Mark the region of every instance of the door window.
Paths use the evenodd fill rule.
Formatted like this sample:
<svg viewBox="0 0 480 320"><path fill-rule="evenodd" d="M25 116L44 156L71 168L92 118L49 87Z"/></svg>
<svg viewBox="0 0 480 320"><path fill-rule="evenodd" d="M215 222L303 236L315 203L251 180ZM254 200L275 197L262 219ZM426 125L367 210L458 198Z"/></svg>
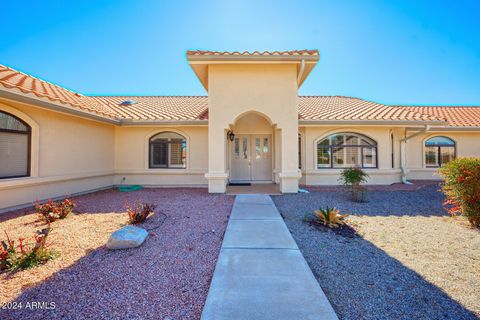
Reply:
<svg viewBox="0 0 480 320"><path fill-rule="evenodd" d="M244 137L242 141L242 158L244 159L248 159L248 138L246 137Z"/></svg>
<svg viewBox="0 0 480 320"><path fill-rule="evenodd" d="M261 158L261 153L260 142L260 138L256 137L258 138L255 138L255 159L257 159L257 160Z"/></svg>
<svg viewBox="0 0 480 320"><path fill-rule="evenodd" d="M264 138L263 141L263 158L265 159L269 159L269 140L268 138Z"/></svg>

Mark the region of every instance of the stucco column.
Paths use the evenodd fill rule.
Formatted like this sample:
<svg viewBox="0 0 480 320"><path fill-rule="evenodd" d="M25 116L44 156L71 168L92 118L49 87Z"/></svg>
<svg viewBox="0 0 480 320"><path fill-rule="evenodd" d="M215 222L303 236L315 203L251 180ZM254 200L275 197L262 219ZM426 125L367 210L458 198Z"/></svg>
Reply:
<svg viewBox="0 0 480 320"><path fill-rule="evenodd" d="M226 171L226 132L224 128L220 126L216 126L209 122L208 139L208 173L204 174L208 182L209 193L225 193L228 179L228 174Z"/></svg>
<svg viewBox="0 0 480 320"><path fill-rule="evenodd" d="M291 125L282 128L281 133L281 171L279 175L280 179L280 188L282 193L298 193L298 188L299 180L301 177L301 173L298 167L298 126L295 120Z"/></svg>

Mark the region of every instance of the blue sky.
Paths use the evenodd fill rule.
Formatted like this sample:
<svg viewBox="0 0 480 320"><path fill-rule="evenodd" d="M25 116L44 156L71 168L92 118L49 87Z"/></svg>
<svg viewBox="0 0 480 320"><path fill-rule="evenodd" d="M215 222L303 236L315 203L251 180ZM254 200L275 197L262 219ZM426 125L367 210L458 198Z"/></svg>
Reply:
<svg viewBox="0 0 480 320"><path fill-rule="evenodd" d="M19 1L2 2L2 26L0 33L0 63L86 94L109 95L202 95L206 93L186 62L185 53L186 49L232 50L281 50L317 48L321 55L320 61L300 90L301 95L348 95L389 104L471 104L480 105L480 1L368 1L269 1L253 0L231 1L132 1Z"/></svg>

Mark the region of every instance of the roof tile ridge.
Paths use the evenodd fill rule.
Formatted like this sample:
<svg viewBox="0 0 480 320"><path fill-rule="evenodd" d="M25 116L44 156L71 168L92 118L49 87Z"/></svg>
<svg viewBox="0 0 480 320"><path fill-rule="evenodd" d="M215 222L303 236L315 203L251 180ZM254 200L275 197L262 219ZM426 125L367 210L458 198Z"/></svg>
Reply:
<svg viewBox="0 0 480 320"><path fill-rule="evenodd" d="M392 107L407 108L447 108L451 109L460 108L480 108L480 105L391 105Z"/></svg>
<svg viewBox="0 0 480 320"><path fill-rule="evenodd" d="M209 96L207 95L85 95L85 97L100 98L150 98L154 98L171 97L176 98L174 97L187 98L206 98Z"/></svg>

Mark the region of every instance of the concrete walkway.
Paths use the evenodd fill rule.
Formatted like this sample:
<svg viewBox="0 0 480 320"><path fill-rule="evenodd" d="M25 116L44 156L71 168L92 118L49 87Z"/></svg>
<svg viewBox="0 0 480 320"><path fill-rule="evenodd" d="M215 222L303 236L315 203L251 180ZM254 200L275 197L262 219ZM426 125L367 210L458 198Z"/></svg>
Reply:
<svg viewBox="0 0 480 320"><path fill-rule="evenodd" d="M238 195L233 207L202 316L202 320L225 319L233 320L264 319L338 319L334 311L301 253L269 195Z"/></svg>

